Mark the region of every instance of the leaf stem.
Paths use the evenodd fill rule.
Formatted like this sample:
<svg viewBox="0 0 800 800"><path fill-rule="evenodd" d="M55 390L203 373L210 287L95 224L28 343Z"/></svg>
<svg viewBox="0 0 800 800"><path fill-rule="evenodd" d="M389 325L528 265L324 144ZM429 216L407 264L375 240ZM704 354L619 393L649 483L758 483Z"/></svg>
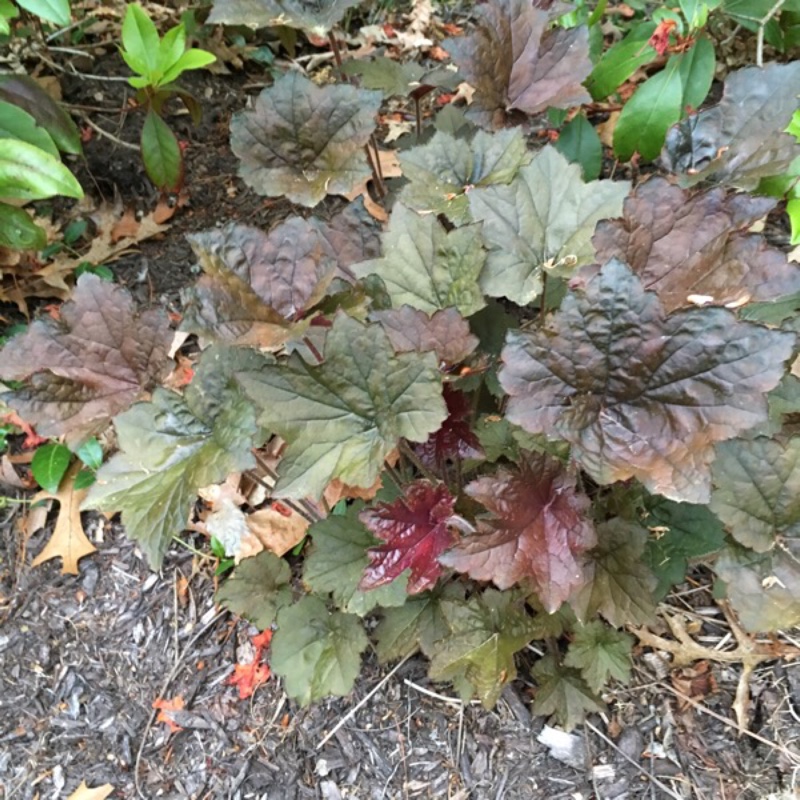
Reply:
<svg viewBox="0 0 800 800"><path fill-rule="evenodd" d="M404 457L408 459L425 478L434 483L438 483L438 479L423 463L405 440L400 440L398 448Z"/></svg>
<svg viewBox="0 0 800 800"><path fill-rule="evenodd" d="M398 472L389 464L385 462L385 472L389 477L401 494L404 494L404 491L402 478Z"/></svg>
<svg viewBox="0 0 800 800"><path fill-rule="evenodd" d="M304 336L302 341L308 348L316 360L319 365L324 361L324 358L317 348L313 343L308 336Z"/></svg>
<svg viewBox="0 0 800 800"><path fill-rule="evenodd" d="M328 41L329 41L336 65L341 69L343 63L338 42L333 31L330 31L328 35Z"/></svg>

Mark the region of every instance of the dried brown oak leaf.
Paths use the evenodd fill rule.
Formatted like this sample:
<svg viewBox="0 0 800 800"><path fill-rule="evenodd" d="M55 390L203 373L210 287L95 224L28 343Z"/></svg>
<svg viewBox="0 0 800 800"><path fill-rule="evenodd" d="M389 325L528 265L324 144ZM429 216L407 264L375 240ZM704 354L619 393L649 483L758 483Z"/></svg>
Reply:
<svg viewBox="0 0 800 800"><path fill-rule="evenodd" d="M510 331L502 354L501 385L510 396L506 418L528 431L571 443L573 457L601 485L635 477L650 491L680 502L707 503L710 496L710 466L715 442L730 439L764 421L767 416L766 394L778 384L794 348L795 335L740 321L727 308L693 308L666 315L656 295L646 291L628 266L614 259L587 283L584 291L567 294L560 308L543 328L534 332Z"/></svg>
<svg viewBox="0 0 800 800"><path fill-rule="evenodd" d="M62 306L59 320L44 318L36 321L22 334L11 340L0 352L0 379L24 381L23 387L5 395L5 401L44 436L67 436L68 441L76 442L103 429L112 417L130 406L169 373L168 352L172 336L166 311L150 310L137 314L132 297L126 290L87 273L80 277L72 300Z"/></svg>
<svg viewBox="0 0 800 800"><path fill-rule="evenodd" d="M740 194L730 194L719 188L693 195L657 176L640 185L625 201L621 219L600 221L592 240L600 264L614 257L626 262L635 272L647 290L655 291L667 311L693 304L740 305L749 301L765 301L800 291L800 266L789 262L783 253L766 245L761 236L746 232L749 227L775 207L774 199Z"/></svg>
<svg viewBox="0 0 800 800"><path fill-rule="evenodd" d="M502 590L528 579L533 582L538 596L548 613L553 613L585 580L582 554L597 543L594 527L587 515L590 504L589 498L576 490L574 474L567 473L560 462L545 455L536 454L523 461L519 468L500 468L496 474L482 477L469 484L465 492L492 512L492 518L479 520L477 533L463 538L455 547L440 558L442 564L467 573L475 580L490 580Z"/></svg>
<svg viewBox="0 0 800 800"><path fill-rule="evenodd" d="M483 127L496 129L504 126L510 111L514 110L535 115L549 107L568 108L589 101L590 97L582 83L592 71L588 45L588 30L585 25L573 29L551 28L552 12L534 7L529 0L492 0L477 9L478 20L475 32L463 38L446 40L444 44L467 82L475 88L473 103L468 113Z"/></svg>

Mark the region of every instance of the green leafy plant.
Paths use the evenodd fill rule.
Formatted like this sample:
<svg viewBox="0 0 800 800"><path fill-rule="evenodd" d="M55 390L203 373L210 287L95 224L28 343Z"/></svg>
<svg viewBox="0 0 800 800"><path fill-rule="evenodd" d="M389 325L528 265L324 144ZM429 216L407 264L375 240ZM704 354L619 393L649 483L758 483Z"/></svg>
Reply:
<svg viewBox="0 0 800 800"><path fill-rule="evenodd" d="M494 0L480 7L475 33L447 46L477 85L472 120L442 111L430 135L401 153L406 183L385 183L395 202L381 230L358 203L325 218L290 216L267 231L232 223L189 237L203 275L186 293L185 327L205 343L191 382L181 393L162 387L169 336L163 314L136 311L126 291L84 274L59 323L39 321L0 351L0 378L21 381L7 399L21 414L81 443L112 416L120 449L98 472L84 507L122 512L122 521L155 569L191 514L199 491L243 470L269 488L271 501L311 523L293 558L300 582L285 559L269 551L242 560L219 590L218 601L264 629L275 625L271 667L301 704L350 691L371 638L382 661L421 651L430 660L430 676L491 707L519 667L518 653L539 639L548 652L533 665L534 709L570 727L603 705L602 688L629 675L632 630L653 620L659 600L699 561L711 567L746 626L767 631L799 622L797 415L800 382L787 374L798 350L796 336L800 268L752 229L776 201L727 188L753 189L800 155L800 145L786 133L797 63L731 73L720 102L667 131L663 157L683 186L655 176L633 188L627 181L589 179L592 172L550 145L537 150L506 124L589 96L582 84L591 71L586 27L555 28L550 13L520 1ZM311 208L329 194L347 194L372 171L364 145L372 138L382 94L352 85L319 86L295 73L280 78L232 122L232 140L251 186ZM296 24L330 30L345 3L305 17L313 3L295 3ZM242 23L243 5L224 0L212 14ZM705 10L683 2L685 18L699 25ZM100 351L105 356L79 368L71 359ZM255 24L273 21L276 6L266 3ZM672 67L680 75L698 39ZM555 76L545 53L564 54ZM774 109L756 103L766 93L779 98ZM695 187L706 176L718 185Z"/></svg>
<svg viewBox="0 0 800 800"><path fill-rule="evenodd" d="M127 7L122 29L122 56L135 75L129 79L130 85L137 89L136 98L146 113L141 135L141 147L143 162L148 176L159 189L176 192L182 186L184 178L184 160L181 146L176 136L163 118L165 104L173 97L180 98L197 125L202 111L199 102L176 82L187 71L201 68L215 61L215 55L200 49L187 47L185 25L181 23L171 29L161 38L154 23L140 5L131 2Z"/></svg>

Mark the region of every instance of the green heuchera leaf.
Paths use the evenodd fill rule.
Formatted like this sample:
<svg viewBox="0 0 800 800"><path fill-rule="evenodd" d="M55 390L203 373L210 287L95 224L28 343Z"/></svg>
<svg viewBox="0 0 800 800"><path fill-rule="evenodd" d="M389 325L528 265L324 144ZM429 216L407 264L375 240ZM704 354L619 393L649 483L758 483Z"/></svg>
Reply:
<svg viewBox="0 0 800 800"><path fill-rule="evenodd" d="M753 633L790 629L800 623L800 564L796 547L794 553L776 549L766 553L757 553L732 545L721 554L714 567L719 578L726 583L728 597L744 626Z"/></svg>
<svg viewBox="0 0 800 800"><path fill-rule="evenodd" d="M535 332L509 332L499 378L509 396L507 418L532 433L542 433L571 442L572 454L597 481L604 484L636 477L651 491L681 502L707 503L710 495L710 466L715 441L731 438L767 419L767 393L778 384L793 350L794 335L739 321L724 308L693 308L666 316L655 294L644 291L639 279L622 263L612 259L587 283L583 292L569 293L546 326Z"/></svg>
<svg viewBox="0 0 800 800"><path fill-rule="evenodd" d="M363 509L363 502L350 505L345 516L332 515L310 527L308 533L313 543L311 551L304 559L303 580L314 592L323 593L330 592L336 605L343 611L363 616L378 606L402 606L407 596L406 589L407 575L373 590L363 591L359 589L359 583L369 562L367 549L380 543L358 519L358 513Z"/></svg>
<svg viewBox="0 0 800 800"><path fill-rule="evenodd" d="M342 72L346 75L359 75L361 85L368 89L381 90L386 96L399 95L404 96L414 94L418 91L432 90L436 86L454 91L462 80L458 72L443 65L428 69L412 61L401 61L385 56L380 56L371 60L349 59L342 66Z"/></svg>
<svg viewBox="0 0 800 800"><path fill-rule="evenodd" d="M151 402L137 404L114 420L121 451L101 468L84 507L121 512L128 535L139 543L153 569L159 569L171 538L185 527L191 503L200 487L223 481L230 473L255 466L251 448L260 444L260 431L255 420L255 410L231 376L238 369L255 368L265 360L255 350L212 348L203 353L193 380L182 397L164 389L156 389Z"/></svg>
<svg viewBox="0 0 800 800"><path fill-rule="evenodd" d="M276 80L272 86L262 91L252 108L235 115L231 123L231 148L241 161L240 174L245 182L258 193L269 196L283 196L300 205L315 206L328 194L346 194L371 174L363 148L375 129L375 118L382 101L381 92L363 90L344 84L318 87L295 70Z"/></svg>
<svg viewBox="0 0 800 800"><path fill-rule="evenodd" d="M580 669L583 678L593 692L598 693L611 677L625 683L629 680L631 668L631 653L634 640L629 634L612 628L600 621L593 621L577 628L564 660L565 666Z"/></svg>
<svg viewBox="0 0 800 800"><path fill-rule="evenodd" d="M402 606L387 608L382 612L382 618L375 631L377 653L381 663L402 658L419 649L430 658L434 654L437 641L446 637L450 630L441 608L442 601L463 601L463 589L456 584L438 585L434 590L409 597Z"/></svg>
<svg viewBox="0 0 800 800"><path fill-rule="evenodd" d="M442 601L441 609L450 630L449 634L435 643L429 673L432 680L451 679L462 674L472 686L485 708L492 708L496 703L505 685L514 680L517 673L513 655L533 639L535 628L533 618L526 613L514 593L487 589L483 594L474 596L466 602Z"/></svg>
<svg viewBox="0 0 800 800"><path fill-rule="evenodd" d="M358 617L338 612L330 613L320 598L306 596L293 605L278 611L278 629L271 642L271 665L274 672L284 678L284 685L288 695L304 706L330 695L345 695L350 692L360 671L361 653L368 647L368 641Z"/></svg>
<svg viewBox="0 0 800 800"><path fill-rule="evenodd" d="M706 506L687 503L677 503L664 497L654 496L647 501L647 515L644 521L651 534L644 555L644 560L659 580L654 595L661 600L672 586L683 581L689 561L710 556L722 548L725 540L725 531L720 521Z"/></svg>
<svg viewBox="0 0 800 800"><path fill-rule="evenodd" d="M463 316L470 316L485 305L478 279L486 259L478 226L467 226L447 231L434 215L420 215L398 203L393 208L388 228L382 239L383 257L355 265L352 269L359 278L375 273L382 279L395 307L405 304L429 313L455 306Z"/></svg>
<svg viewBox="0 0 800 800"><path fill-rule="evenodd" d="M215 0L208 20L210 24L242 25L252 28L283 26L300 29L315 36L324 36L341 20L348 9L358 4L361 0Z"/></svg>
<svg viewBox="0 0 800 800"><path fill-rule="evenodd" d="M543 271L563 276L570 275L576 266L592 263L594 256L590 238L599 219L618 216L631 185L627 182L607 180L583 183L580 166L570 163L554 148L547 146L540 151L529 165L521 169L516 179L509 186L493 186L474 190L468 194L473 218L483 222L483 235L490 252L481 279L482 290L493 297L505 297L521 305L527 305L541 293Z"/></svg>
<svg viewBox="0 0 800 800"><path fill-rule="evenodd" d="M402 437L413 442L422 442L441 425L447 415L435 356L431 353L395 354L388 337L379 324L364 325L340 312L327 335L324 363L310 366L294 353L286 363L268 365L258 371L242 372L238 376L253 400L261 410L260 423L286 440L288 446L279 467L280 478L275 488L276 497L319 497L333 477L349 485L367 487L374 483L388 454Z"/></svg>
<svg viewBox="0 0 800 800"><path fill-rule="evenodd" d="M586 713L604 711L604 705L590 690L583 679L579 670L557 664L553 655L548 655L537 661L532 670L532 676L540 684L533 703L533 713L539 715L554 715L560 725L568 731L582 722Z"/></svg>
<svg viewBox="0 0 800 800"><path fill-rule="evenodd" d="M291 571L287 562L268 551L264 551L251 558L245 558L216 592L216 600L219 605L253 622L261 631L272 625L279 610L290 605L292 599L291 582Z"/></svg>
<svg viewBox="0 0 800 800"><path fill-rule="evenodd" d="M600 612L614 627L622 627L627 624L645 624L652 620L655 609L654 590L656 586L656 579L644 562L642 556L647 540L647 532L638 525L619 518L615 518L596 527L599 544L589 555L588 577L585 584L569 601L579 620L586 622Z"/></svg>
<svg viewBox="0 0 800 800"><path fill-rule="evenodd" d="M735 539L760 553L774 548L777 537L800 538L800 438L793 438L786 442L759 436L753 440L737 439L719 444L712 468L713 490L709 507L728 527Z"/></svg>
<svg viewBox="0 0 800 800"><path fill-rule="evenodd" d="M0 197L27 201L44 199L60 195L76 198L83 198L83 192L78 182L69 170L55 157L35 146L20 140L6 138L0 140Z"/></svg>
<svg viewBox="0 0 800 800"><path fill-rule="evenodd" d="M437 132L427 144L399 153L403 174L409 181L398 197L406 206L419 212L443 214L457 227L471 222L468 193L477 187L510 183L516 176L520 168L531 161L533 153L527 149L524 137L519 128L509 128L493 134L479 130L468 143L448 133Z"/></svg>

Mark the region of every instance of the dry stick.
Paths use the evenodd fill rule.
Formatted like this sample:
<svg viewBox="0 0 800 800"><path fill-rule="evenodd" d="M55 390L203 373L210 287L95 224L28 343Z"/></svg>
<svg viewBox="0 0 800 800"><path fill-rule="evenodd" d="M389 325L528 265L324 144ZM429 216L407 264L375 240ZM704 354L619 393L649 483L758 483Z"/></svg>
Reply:
<svg viewBox="0 0 800 800"><path fill-rule="evenodd" d="M669 787L645 769L616 745L611 739L607 737L597 728L585 719L584 725L597 736L621 755L641 773L648 778L651 782L668 795L676 800L684 800L684 798L676 793Z"/></svg>
<svg viewBox="0 0 800 800"><path fill-rule="evenodd" d="M193 636L186 645L163 684L158 697L163 698L172 682L176 676L184 660L192 647L217 621L227 614L227 610L221 610ZM134 768L134 783L137 794L143 800L149 800L143 792L140 784L139 773L141 760L148 735L158 713L158 709L153 708L145 728L136 756Z"/></svg>
<svg viewBox="0 0 800 800"><path fill-rule="evenodd" d="M326 734L318 744L316 749L319 750L351 719L394 675L409 659L413 653L407 655L355 706Z"/></svg>
<svg viewBox="0 0 800 800"><path fill-rule="evenodd" d="M766 16L758 20L757 45L756 63L758 67L763 67L763 55L764 33L765 27L780 9L784 4L785 0L777 0Z"/></svg>
<svg viewBox="0 0 800 800"><path fill-rule="evenodd" d="M88 116L82 113L81 116L84 121L94 130L99 134L120 146L140 153L140 148L138 145L126 142L120 139L114 135L96 125Z"/></svg>

